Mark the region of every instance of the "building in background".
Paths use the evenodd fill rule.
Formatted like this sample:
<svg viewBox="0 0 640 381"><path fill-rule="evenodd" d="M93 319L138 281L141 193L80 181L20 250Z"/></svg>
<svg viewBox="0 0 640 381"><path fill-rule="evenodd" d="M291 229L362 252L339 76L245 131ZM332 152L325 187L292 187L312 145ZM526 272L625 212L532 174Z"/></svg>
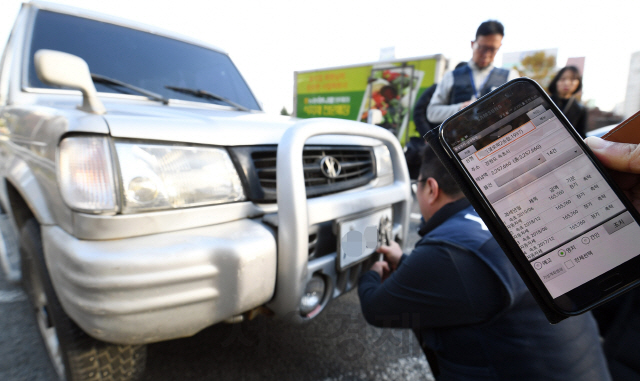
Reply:
<svg viewBox="0 0 640 381"><path fill-rule="evenodd" d="M632 54L631 59L624 107L624 117L625 119L637 112L640 108L640 51Z"/></svg>

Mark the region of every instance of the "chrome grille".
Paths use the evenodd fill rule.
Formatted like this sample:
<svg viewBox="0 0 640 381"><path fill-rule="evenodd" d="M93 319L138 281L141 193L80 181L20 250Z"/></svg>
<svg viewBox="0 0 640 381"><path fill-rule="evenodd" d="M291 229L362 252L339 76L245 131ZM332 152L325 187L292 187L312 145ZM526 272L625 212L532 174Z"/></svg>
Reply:
<svg viewBox="0 0 640 381"><path fill-rule="evenodd" d="M303 151L303 167L307 197L314 197L350 189L367 183L375 177L375 163L372 149L368 147L324 147L308 146ZM251 153L252 162L260 185L266 195L276 192L276 149L255 151ZM340 171L333 179L324 174L321 168L322 159L329 156L337 160L340 164Z"/></svg>

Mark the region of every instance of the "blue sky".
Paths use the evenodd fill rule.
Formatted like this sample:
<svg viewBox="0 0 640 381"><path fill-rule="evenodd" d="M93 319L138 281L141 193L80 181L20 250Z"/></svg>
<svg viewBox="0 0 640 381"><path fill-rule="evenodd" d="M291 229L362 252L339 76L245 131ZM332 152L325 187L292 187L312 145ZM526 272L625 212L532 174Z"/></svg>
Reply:
<svg viewBox="0 0 640 381"><path fill-rule="evenodd" d="M295 1L281 0L259 1L242 0L226 1L184 0L170 2L159 0L58 0L53 2L84 8L152 25L193 37L225 49L231 56L268 112L277 114L284 105L291 112L293 101L293 71L378 61L381 48L395 46L395 58L443 54L454 63L471 57L470 43L479 24L488 19L499 19L505 26L505 39L496 61L501 62L503 52L558 48L558 64L565 64L567 57L586 56L583 99L592 99L601 109L608 110L624 100L631 54L640 50L637 25L640 0L576 1L430 1L329 0L315 1ZM5 42L20 6L21 0L3 0L0 6L0 40Z"/></svg>

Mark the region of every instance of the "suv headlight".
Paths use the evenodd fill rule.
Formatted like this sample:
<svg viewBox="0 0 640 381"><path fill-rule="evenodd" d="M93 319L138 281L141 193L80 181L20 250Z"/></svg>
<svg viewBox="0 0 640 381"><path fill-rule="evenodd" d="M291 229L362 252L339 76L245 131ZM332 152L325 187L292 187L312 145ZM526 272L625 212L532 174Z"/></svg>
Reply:
<svg viewBox="0 0 640 381"><path fill-rule="evenodd" d="M175 208L240 201L245 198L241 182L228 154L224 149L205 147L196 147L125 143L116 143L115 145L120 166L121 180L123 193L122 212L128 213L146 210Z"/></svg>
<svg viewBox="0 0 640 381"><path fill-rule="evenodd" d="M240 201L245 199L240 179L226 150L218 148L178 146L117 142L115 146L119 171L120 211L124 213L180 208ZM59 163L60 185L65 202L74 209L99 213L119 210L114 183L114 173L108 139L103 137L75 137L63 140L60 145Z"/></svg>

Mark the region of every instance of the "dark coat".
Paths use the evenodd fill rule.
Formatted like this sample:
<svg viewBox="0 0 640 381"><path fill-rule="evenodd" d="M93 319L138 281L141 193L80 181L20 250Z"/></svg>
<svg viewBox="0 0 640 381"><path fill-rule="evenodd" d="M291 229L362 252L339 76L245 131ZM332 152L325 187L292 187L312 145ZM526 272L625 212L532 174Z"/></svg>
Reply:
<svg viewBox="0 0 640 381"><path fill-rule="evenodd" d="M371 324L384 327L406 327L418 332L420 344L428 349L426 353L435 353L439 370L438 380L532 380L610 380L606 366L595 321L590 313L570 318L551 326L516 271L466 199L461 199L440 209L427 223L421 231L425 235L409 256L404 257L396 271L382 283L378 274L372 270L362 275L359 285L359 294L365 319Z"/></svg>
<svg viewBox="0 0 640 381"><path fill-rule="evenodd" d="M587 120L587 109L576 99L570 102L570 99L563 99L555 95L550 96L554 102L563 113L582 138L586 138Z"/></svg>

